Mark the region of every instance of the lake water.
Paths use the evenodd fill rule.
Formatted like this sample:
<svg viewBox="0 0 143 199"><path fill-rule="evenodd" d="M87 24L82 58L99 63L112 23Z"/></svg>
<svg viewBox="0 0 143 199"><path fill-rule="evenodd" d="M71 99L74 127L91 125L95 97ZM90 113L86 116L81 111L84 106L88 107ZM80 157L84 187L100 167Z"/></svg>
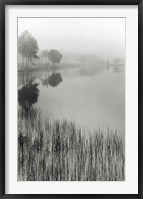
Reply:
<svg viewBox="0 0 143 199"><path fill-rule="evenodd" d="M125 75L124 70L116 70L112 67L109 69L90 68L86 67L85 68L61 69L59 69L53 72L52 71L48 72L43 70L34 72L33 71L31 77L33 77L34 81L39 83L38 87L39 91L39 96L37 102L34 106L40 107L40 108L53 114L55 118L60 119L66 118L67 119L76 121L77 124L86 129L90 129L91 130L100 128L106 130L108 127L113 130L117 130L124 133L125 127ZM21 83L21 76L19 76L19 87Z"/></svg>

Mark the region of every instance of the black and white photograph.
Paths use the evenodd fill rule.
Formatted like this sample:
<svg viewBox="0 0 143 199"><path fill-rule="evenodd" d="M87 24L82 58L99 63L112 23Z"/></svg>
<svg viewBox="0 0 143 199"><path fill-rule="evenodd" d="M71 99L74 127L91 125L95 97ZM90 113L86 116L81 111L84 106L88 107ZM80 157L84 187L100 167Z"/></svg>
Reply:
<svg viewBox="0 0 143 199"><path fill-rule="evenodd" d="M122 17L35 17L18 17L17 22L17 99L17 121L18 125L17 140L18 144L17 151L17 177L17 181L126 181L125 160L125 102L126 58L126 18Z"/></svg>

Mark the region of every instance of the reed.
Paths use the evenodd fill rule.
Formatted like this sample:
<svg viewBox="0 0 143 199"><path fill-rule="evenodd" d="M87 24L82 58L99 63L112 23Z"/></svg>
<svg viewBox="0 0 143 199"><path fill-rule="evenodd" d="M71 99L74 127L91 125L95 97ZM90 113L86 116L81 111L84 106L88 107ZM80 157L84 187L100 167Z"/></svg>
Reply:
<svg viewBox="0 0 143 199"><path fill-rule="evenodd" d="M107 132L104 132L100 129L93 132L88 132L83 129L77 125L74 121L70 121L66 119L62 120L55 119L51 114L43 114L40 109L35 110L31 110L31 113L27 117L23 117L21 108L19 108L18 115L18 180L21 181L121 181L125 180L125 155L124 136L112 131L107 128Z"/></svg>

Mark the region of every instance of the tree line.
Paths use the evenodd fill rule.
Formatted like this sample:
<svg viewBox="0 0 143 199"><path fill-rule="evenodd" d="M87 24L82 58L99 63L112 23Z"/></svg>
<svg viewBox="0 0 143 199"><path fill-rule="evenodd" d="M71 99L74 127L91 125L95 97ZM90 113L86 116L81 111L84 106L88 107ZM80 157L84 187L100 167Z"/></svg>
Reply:
<svg viewBox="0 0 143 199"><path fill-rule="evenodd" d="M23 68L29 69L29 66L31 66L32 62L33 59L37 59L44 58L47 66L50 60L51 64L52 62L52 64L54 68L55 64L59 64L63 56L58 50L52 49L48 50L48 49L43 50L40 54L40 57L39 56L38 54L39 50L39 46L37 41L32 35L29 31L25 30L25 31L21 33L21 34L18 38L18 51L21 56L22 64ZM79 61L83 66L86 64L91 64L89 63L96 64L104 64L104 59L94 55L90 54L80 55ZM111 65L108 59L106 63L107 66L112 65L116 66L123 65L125 61L119 58L114 58Z"/></svg>
<svg viewBox="0 0 143 199"><path fill-rule="evenodd" d="M39 46L37 41L32 35L29 31L25 30L26 31L22 32L20 36L18 36L18 51L21 56L22 60L22 66L28 69L31 64L33 59L40 59L39 55L38 57ZM56 63L60 63L61 59L62 59L62 55L58 50L52 49L48 51L47 49L41 52L41 57L44 57L47 64L50 60L52 62L53 66L54 67Z"/></svg>

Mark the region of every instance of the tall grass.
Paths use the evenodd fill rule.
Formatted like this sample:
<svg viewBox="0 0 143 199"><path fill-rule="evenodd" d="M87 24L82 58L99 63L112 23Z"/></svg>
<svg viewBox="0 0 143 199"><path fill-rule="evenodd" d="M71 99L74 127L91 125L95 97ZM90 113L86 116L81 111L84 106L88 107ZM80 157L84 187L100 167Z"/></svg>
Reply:
<svg viewBox="0 0 143 199"><path fill-rule="evenodd" d="M125 178L125 160L124 137L120 135L116 132L112 132L108 129L106 133L101 130L98 130L94 132L86 132L81 128L73 121L63 120L62 121L55 119L50 114L44 115L40 110L32 111L30 115L24 118L21 113L22 113L21 108L19 108L18 127L18 180L21 181L123 181Z"/></svg>

